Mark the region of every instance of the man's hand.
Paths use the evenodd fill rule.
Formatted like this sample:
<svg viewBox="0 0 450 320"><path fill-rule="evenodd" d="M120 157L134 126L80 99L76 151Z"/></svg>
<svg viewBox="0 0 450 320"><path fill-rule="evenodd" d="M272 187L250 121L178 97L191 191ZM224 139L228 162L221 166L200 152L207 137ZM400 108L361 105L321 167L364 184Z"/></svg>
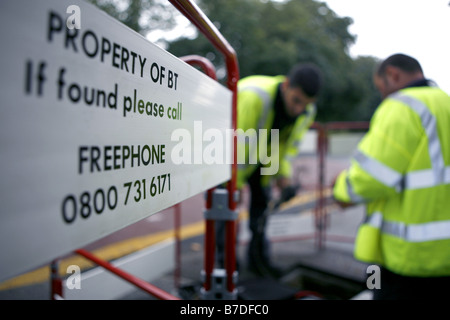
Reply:
<svg viewBox="0 0 450 320"><path fill-rule="evenodd" d="M291 185L287 186L281 190L280 203L282 203L288 201L294 197L296 197L295 196L297 192L297 188Z"/></svg>
<svg viewBox="0 0 450 320"><path fill-rule="evenodd" d="M355 205L354 203L348 202L344 202L337 200L333 195L334 202L342 209L344 209ZM336 175L332 181L331 186L332 191L334 187L337 179L339 175L340 174Z"/></svg>
<svg viewBox="0 0 450 320"><path fill-rule="evenodd" d="M341 201L334 199L335 203L339 205L338 206L342 209L343 209L356 205L353 203L341 202Z"/></svg>
<svg viewBox="0 0 450 320"><path fill-rule="evenodd" d="M281 177L276 180L276 184L279 189L282 190L293 185L293 184L290 178L286 177Z"/></svg>

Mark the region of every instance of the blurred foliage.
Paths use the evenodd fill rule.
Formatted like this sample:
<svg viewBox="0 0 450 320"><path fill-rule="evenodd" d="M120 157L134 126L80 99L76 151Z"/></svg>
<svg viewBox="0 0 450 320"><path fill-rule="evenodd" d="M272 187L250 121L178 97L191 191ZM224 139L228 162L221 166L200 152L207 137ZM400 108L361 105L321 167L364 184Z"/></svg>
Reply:
<svg viewBox="0 0 450 320"><path fill-rule="evenodd" d="M348 17L339 17L323 2L315 0L287 0L283 1L257 0L197 0L197 4L235 50L239 61L240 77L256 74L274 75L287 73L292 65L302 62L314 62L322 69L324 77L324 86L318 101L318 121L369 121L380 100L379 96L372 83L372 74L377 60L371 56L352 58L349 54L349 47L356 41L355 36L349 33L348 29L353 21ZM90 0L95 4L133 29L143 34L153 30L170 30L176 23L175 14L168 1L144 0ZM192 39L181 36L175 40L166 42L165 49L176 56L195 54L207 57L215 65L219 81L225 82L226 72L221 54L210 43L203 35L199 34Z"/></svg>
<svg viewBox="0 0 450 320"><path fill-rule="evenodd" d="M176 9L164 0L88 0L88 1L137 32L145 36L149 31L156 30L169 30L173 28L176 22L175 21L173 15Z"/></svg>

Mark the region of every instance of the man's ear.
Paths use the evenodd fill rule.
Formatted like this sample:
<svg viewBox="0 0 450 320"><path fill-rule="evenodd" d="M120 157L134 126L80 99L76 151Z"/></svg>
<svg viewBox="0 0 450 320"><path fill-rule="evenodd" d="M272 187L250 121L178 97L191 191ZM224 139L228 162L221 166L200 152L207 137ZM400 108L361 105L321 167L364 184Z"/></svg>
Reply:
<svg viewBox="0 0 450 320"><path fill-rule="evenodd" d="M282 89L285 90L288 88L290 83L288 78L286 78L284 82L283 80L282 87Z"/></svg>
<svg viewBox="0 0 450 320"><path fill-rule="evenodd" d="M387 78L390 79L391 79L396 83L400 80L401 74L401 70L398 68L394 66L388 65L386 68L385 73Z"/></svg>

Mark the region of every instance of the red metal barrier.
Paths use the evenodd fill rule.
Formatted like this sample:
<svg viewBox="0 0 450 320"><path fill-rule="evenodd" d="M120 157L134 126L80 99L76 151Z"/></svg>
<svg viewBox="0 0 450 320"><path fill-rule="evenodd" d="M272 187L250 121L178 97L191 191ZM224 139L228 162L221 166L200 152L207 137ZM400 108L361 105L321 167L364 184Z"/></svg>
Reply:
<svg viewBox="0 0 450 320"><path fill-rule="evenodd" d="M237 83L239 79L239 72L237 56L233 48L201 10L193 3L187 0L168 0L192 22L210 41L223 55L225 59L227 68L227 86L233 92L232 103L232 128L236 130L237 120L237 111L236 107L237 101ZM227 287L228 291L233 292L235 286L233 282L233 275L235 271L236 259L235 245L236 239L236 221L226 221L226 254L225 259L226 263L227 283ZM214 242L214 223L210 221L206 221L205 243L207 247L205 250L205 281L204 286L205 290L209 290L211 282L211 276L213 268L214 256L214 246L210 244ZM234 157L231 170L231 179L228 183L229 209L234 211L236 208L236 201L235 197L236 187L237 161L237 137L233 134L233 153ZM211 193L209 190L208 194L207 205L211 200Z"/></svg>
<svg viewBox="0 0 450 320"><path fill-rule="evenodd" d="M316 203L315 212L315 235L316 247L319 249L323 249L325 241L326 223L325 219L326 215L325 206L324 190L325 186L325 160L327 149L327 135L326 126L320 123L316 122L311 127L317 129L318 133L317 138L318 166L319 170L318 185L318 198Z"/></svg>
<svg viewBox="0 0 450 320"><path fill-rule="evenodd" d="M234 50L213 24L195 4L188 0L169 0L172 4L196 26L225 57L227 69L227 86L232 92L232 128L236 130L237 118L236 106L237 102L237 83L239 79L239 71L237 57ZM79 249L77 253L105 268L145 291L160 299L169 300L174 300L178 298L112 265L108 262L100 259L85 250ZM227 221L226 226L226 270L228 278L227 288L231 293L234 289L233 276L235 271L236 259L235 253L236 221ZM210 286L211 276L214 266L215 242L214 221L206 220L205 247L205 278L204 289L209 290ZM229 206L230 210L236 210L236 201L235 197L236 185L237 161L237 147L236 149L237 137L233 136L233 152L234 158L231 166L231 178L227 186L229 194ZM217 80L214 68L210 61L200 56L193 55L181 58L186 62L201 67L209 77ZM176 256L177 254L176 281L179 274L180 237L179 230L180 223L179 218L179 207L175 204L175 234L177 241ZM56 276L52 278L52 300L56 297L62 297L62 282L60 278ZM213 188L207 191L207 192L206 208L210 207ZM54 263L55 275L57 274L57 265Z"/></svg>
<svg viewBox="0 0 450 320"><path fill-rule="evenodd" d="M176 242L175 255L175 263L174 280L174 284L177 289L179 289L180 284L181 270L181 235L180 231L181 225L181 216L180 203L174 205L174 215L175 238Z"/></svg>
<svg viewBox="0 0 450 320"><path fill-rule="evenodd" d="M56 300L63 297L63 293L62 280L60 276L59 275L59 260L57 259L52 261L50 265L51 275L50 274L51 280L51 292L50 299L52 300Z"/></svg>
<svg viewBox="0 0 450 320"><path fill-rule="evenodd" d="M205 274L207 275L204 286L205 290L210 290L211 286L211 275L213 271L214 267L215 247L215 222L212 220L205 220L205 237L204 256L205 254L204 266ZM195 55L181 57L180 59L191 65L200 67L208 76L215 80L217 80L215 69L214 65L207 59L203 57ZM214 188L212 188L207 191L207 198L205 206L207 210L211 208L212 191L213 193Z"/></svg>
<svg viewBox="0 0 450 320"><path fill-rule="evenodd" d="M324 123L315 122L310 128L318 130L317 141L318 163L319 172L318 179L318 191L319 195L316 203L315 212L315 226L316 230L315 235L316 247L319 249L323 249L325 244L326 238L327 215L326 212L326 198L324 194L325 189L331 187L325 185L325 178L326 172L325 163L328 150L328 138L330 130L356 130L358 129L365 130L369 129L369 122L359 121L361 122L332 122ZM339 239L339 237L334 237L334 239Z"/></svg>
<svg viewBox="0 0 450 320"><path fill-rule="evenodd" d="M180 59L193 66L197 66L201 68L205 73L207 75L212 78L212 79L217 80L217 78L215 68L213 64L207 59L201 56L197 55L190 55L186 56L180 57Z"/></svg>
<svg viewBox="0 0 450 320"><path fill-rule="evenodd" d="M74 251L79 254L111 272L125 280L133 284L137 287L149 293L159 299L164 300L179 300L181 299L168 293L160 289L141 279L126 272L121 269L114 266L108 262L103 260L99 258L87 251L82 249Z"/></svg>

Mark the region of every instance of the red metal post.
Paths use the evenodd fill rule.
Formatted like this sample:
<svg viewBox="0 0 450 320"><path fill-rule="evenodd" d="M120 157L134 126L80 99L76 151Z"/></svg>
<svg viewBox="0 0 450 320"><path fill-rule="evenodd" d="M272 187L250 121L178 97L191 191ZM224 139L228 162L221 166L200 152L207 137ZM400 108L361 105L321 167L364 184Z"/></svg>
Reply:
<svg viewBox="0 0 450 320"><path fill-rule="evenodd" d="M204 285L203 285L205 290L208 291L211 289L211 285L212 281L211 282L212 273L214 268L215 256L215 220L205 219L205 229L204 244L205 242L204 251L204 270L205 274ZM210 209L212 206L212 196L214 188L207 191L207 195L206 204L206 209Z"/></svg>
<svg viewBox="0 0 450 320"><path fill-rule="evenodd" d="M347 122L343 121L341 122L330 122L326 123L326 128L329 130L350 130L361 129L366 130L370 127L370 122L366 121L355 121Z"/></svg>
<svg viewBox="0 0 450 320"><path fill-rule="evenodd" d="M176 241L175 256L175 263L174 282L176 288L179 289L179 280L181 276L181 233L180 235L181 220L180 203L178 203L174 205L174 214L175 236Z"/></svg>
<svg viewBox="0 0 450 320"><path fill-rule="evenodd" d="M324 207L325 207L324 190L325 166L324 166L327 144L326 140L327 138L326 127L320 123L316 122L310 127L318 130L317 141L318 163L318 185L317 189L318 195L316 202L315 211L315 237L316 247L319 249L323 249L325 238L325 227L326 229Z"/></svg>
<svg viewBox="0 0 450 320"><path fill-rule="evenodd" d="M239 79L239 72L237 56L234 50L228 42L203 12L193 2L186 0L168 0L195 25L224 56L227 68L227 86L233 92L232 101L232 127L236 130L237 122L237 83ZM231 293L234 289L233 277L235 269L236 254L234 249L236 240L235 233L236 221L226 221L226 241L227 245L226 256L227 287ZM236 188L237 160L237 146L236 148L237 137L233 136L233 162L231 168L231 178L228 183L229 203L229 210L236 210L235 192ZM207 271L205 267L206 279L209 279L210 275L208 272L209 266ZM214 230L207 232L214 236ZM211 228L211 224L207 222L207 228Z"/></svg>
<svg viewBox="0 0 450 320"><path fill-rule="evenodd" d="M59 274L59 260L53 260L50 265L50 269L51 275L50 277L51 281L51 295L50 299L53 300L57 300L58 297L62 298L63 296L63 292L62 279Z"/></svg>
<svg viewBox="0 0 450 320"><path fill-rule="evenodd" d="M215 254L215 221L213 220L205 219L204 254L204 270L205 274L204 285L204 289L208 292L211 288L211 276L214 268ZM214 65L207 59L203 57L196 55L190 55L179 58L182 60L191 65L200 67L208 76L215 80L217 80L215 69ZM214 188L212 188L207 191L206 206L207 209L210 209L212 205L212 196Z"/></svg>
<svg viewBox="0 0 450 320"><path fill-rule="evenodd" d="M315 122L312 127L318 130L317 148L318 150L318 170L319 174L318 185L318 190L319 196L316 203L315 212L316 243L317 249L323 249L325 244L326 239L327 217L325 207L325 199L324 195L325 183L325 159L328 152L328 136L329 130L344 130L367 129L369 128L369 122L361 121L355 122L330 122L323 124Z"/></svg>
<svg viewBox="0 0 450 320"><path fill-rule="evenodd" d="M325 159L327 151L327 131L326 126L322 126L320 133L320 147L319 164L320 168L319 181L319 199L318 206L319 230L318 234L319 238L319 249L323 249L325 247L326 239L326 231L327 225L326 221L325 202L324 194L325 182Z"/></svg>
<svg viewBox="0 0 450 320"><path fill-rule="evenodd" d="M237 114L236 110L237 98L237 83L239 79L239 70L237 56L234 50L228 42L208 18L197 6L197 5L187 0L169 0L172 4L192 22L224 56L225 58L227 69L227 87L233 92L232 105L232 125L233 129L236 129L237 121ZM236 203L234 197L234 193L236 189L236 172L237 166L236 143L237 139L235 136L233 145L234 153L234 160L232 166L232 170L231 179L229 185L229 205L231 210L236 209Z"/></svg>
<svg viewBox="0 0 450 320"><path fill-rule="evenodd" d="M211 288L212 279L212 275L214 267L215 257L215 221L207 219L205 222L205 232L204 263L204 268L205 276L203 288L208 292Z"/></svg>

